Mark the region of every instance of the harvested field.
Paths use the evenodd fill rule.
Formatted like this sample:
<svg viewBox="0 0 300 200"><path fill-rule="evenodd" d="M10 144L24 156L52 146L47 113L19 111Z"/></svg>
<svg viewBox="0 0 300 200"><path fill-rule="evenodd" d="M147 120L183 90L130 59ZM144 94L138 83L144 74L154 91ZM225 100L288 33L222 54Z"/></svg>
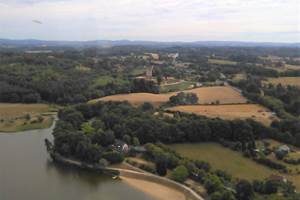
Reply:
<svg viewBox="0 0 300 200"><path fill-rule="evenodd" d="M262 106L261 106L257 104L241 104L239 105L199 105L181 106L177 106L169 109L167 110L173 111L177 111L196 114L214 118L218 117L223 119L227 119L231 120L236 119L245 119L250 118L268 125L276 118L271 112Z"/></svg>
<svg viewBox="0 0 300 200"><path fill-rule="evenodd" d="M215 87L203 87L194 89L186 90L181 91L184 92L188 92L197 94L200 104L209 104L214 103L218 100L220 104L247 103L247 99L241 95L239 91L231 87L227 86L217 86ZM175 95L179 92L173 92L169 93L162 94L140 93L135 93L115 95L109 96L93 100L89 103L94 103L98 101L127 101L134 105L140 105L145 102L149 102L156 106L168 102L170 97Z"/></svg>
<svg viewBox="0 0 300 200"><path fill-rule="evenodd" d="M282 84L284 86L293 85L291 86L296 86L300 87L300 77L282 77L278 78L269 78L266 83L271 83L275 85Z"/></svg>
<svg viewBox="0 0 300 200"><path fill-rule="evenodd" d="M55 110L48 105L44 104L18 104L0 103L0 132L14 132L34 129L45 128L49 127L52 123L53 119L53 115Z"/></svg>

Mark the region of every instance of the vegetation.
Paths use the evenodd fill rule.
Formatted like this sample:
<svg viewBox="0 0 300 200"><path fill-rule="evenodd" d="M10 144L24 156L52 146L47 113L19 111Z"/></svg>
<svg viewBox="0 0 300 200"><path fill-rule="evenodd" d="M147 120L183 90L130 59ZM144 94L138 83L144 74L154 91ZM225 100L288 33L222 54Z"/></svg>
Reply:
<svg viewBox="0 0 300 200"><path fill-rule="evenodd" d="M51 106L44 104L16 104L0 103L0 132L15 132L27 130L47 128L50 127L53 121L53 117L56 113L57 109L53 106Z"/></svg>

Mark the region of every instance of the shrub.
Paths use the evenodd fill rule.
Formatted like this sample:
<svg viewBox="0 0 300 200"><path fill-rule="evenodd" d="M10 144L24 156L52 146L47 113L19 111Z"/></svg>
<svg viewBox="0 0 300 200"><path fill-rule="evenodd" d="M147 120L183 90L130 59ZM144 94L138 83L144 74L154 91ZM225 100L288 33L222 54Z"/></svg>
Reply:
<svg viewBox="0 0 300 200"><path fill-rule="evenodd" d="M189 174L187 168L184 166L182 165L177 167L172 171L171 176L171 178L176 181L179 182L184 182L187 178Z"/></svg>

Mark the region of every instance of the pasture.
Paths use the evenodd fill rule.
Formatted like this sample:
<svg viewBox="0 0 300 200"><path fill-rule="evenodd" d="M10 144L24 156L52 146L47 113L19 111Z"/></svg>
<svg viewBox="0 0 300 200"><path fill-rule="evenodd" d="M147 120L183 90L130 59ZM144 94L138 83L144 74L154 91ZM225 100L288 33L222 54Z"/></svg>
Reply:
<svg viewBox="0 0 300 200"><path fill-rule="evenodd" d="M233 88L228 86L217 86L215 87L204 87L187 90L182 90L182 92L187 92L194 93L198 96L200 104L209 104L214 103L218 101L220 104L247 103L247 99L240 94L240 92ZM127 101L134 105L140 105L146 102L152 103L153 105L158 106L169 101L170 97L175 95L179 92L172 92L163 94L141 93L137 93L123 94L108 96L98 99L92 100L88 103L94 103L98 101Z"/></svg>
<svg viewBox="0 0 300 200"><path fill-rule="evenodd" d="M205 116L213 118L218 118L230 120L237 119L245 119L250 118L259 122L261 122L267 125L269 125L276 117L273 115L274 114L262 106L257 104L237 104L235 105L194 105L182 106L178 106L171 108L167 110L173 111L177 111L196 114Z"/></svg>
<svg viewBox="0 0 300 200"><path fill-rule="evenodd" d="M261 180L266 178L273 174L278 174L284 176L288 179L293 182L298 190L300 189L300 175L292 175L280 174L278 172L260 164L259 164L248 158L243 157L241 153L234 151L219 144L215 143L196 143L194 144L187 143L183 144L173 144L168 146L183 156L192 159L202 160L210 163L214 170L218 169L223 170L231 174L234 178L238 178L250 180L260 179Z"/></svg>
<svg viewBox="0 0 300 200"><path fill-rule="evenodd" d="M51 126L56 109L48 105L44 104L18 104L0 103L0 132L14 132L27 130L36 129L46 128Z"/></svg>
<svg viewBox="0 0 300 200"><path fill-rule="evenodd" d="M206 161L206 162L210 163L213 169L220 169L225 171L231 174L237 178L242 178L250 180L256 179L257 177L266 178L276 172L264 166L262 166L251 160L242 156L240 153L224 147L222 145L215 143L196 143L194 144L186 143L184 144L174 144L168 146L173 149L181 155L188 158L193 159Z"/></svg>
<svg viewBox="0 0 300 200"><path fill-rule="evenodd" d="M276 85L280 84L284 86L293 85L291 86L296 86L300 87L300 77L280 77L278 78L268 78L268 80L264 83L270 83Z"/></svg>

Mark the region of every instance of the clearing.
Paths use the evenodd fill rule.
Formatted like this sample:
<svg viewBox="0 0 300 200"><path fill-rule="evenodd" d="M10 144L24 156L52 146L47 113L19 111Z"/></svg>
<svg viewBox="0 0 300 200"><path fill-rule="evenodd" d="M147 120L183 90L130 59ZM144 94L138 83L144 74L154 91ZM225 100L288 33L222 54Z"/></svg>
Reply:
<svg viewBox="0 0 300 200"><path fill-rule="evenodd" d="M0 103L0 132L14 132L35 129L40 129L50 127L53 121L53 116L57 110L52 106L45 104L16 104L4 103Z"/></svg>
<svg viewBox="0 0 300 200"><path fill-rule="evenodd" d="M186 90L181 91L184 92L194 93L198 96L200 104L209 104L214 103L218 101L221 104L246 103L247 99L241 95L241 93L236 89L232 87L228 86L218 86L214 87L203 87L194 89ZM170 97L175 95L180 92L172 92L170 93L161 94L143 93L137 93L123 94L108 96L98 99L91 100L90 103L94 103L98 101L127 101L134 105L140 105L146 102L152 103L153 105L158 106L164 103L168 102Z"/></svg>
<svg viewBox="0 0 300 200"><path fill-rule="evenodd" d="M231 120L236 119L245 119L250 118L257 121L261 122L267 125L271 124L271 123L276 117L274 114L267 109L260 105L256 104L238 104L234 105L196 105L178 106L171 108L167 109L170 111L177 111L202 115L213 118L218 118Z"/></svg>

